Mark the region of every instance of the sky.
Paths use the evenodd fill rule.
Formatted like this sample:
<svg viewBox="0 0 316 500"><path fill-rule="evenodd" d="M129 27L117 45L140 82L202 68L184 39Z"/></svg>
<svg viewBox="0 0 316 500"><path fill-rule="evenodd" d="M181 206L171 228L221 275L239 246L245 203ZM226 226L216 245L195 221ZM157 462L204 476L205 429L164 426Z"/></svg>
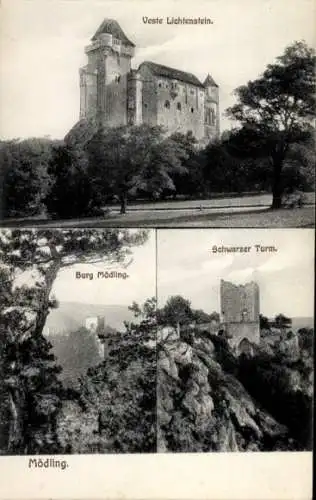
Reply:
<svg viewBox="0 0 316 500"><path fill-rule="evenodd" d="M283 52L285 47L295 40L304 40L311 45L315 45L315 20L316 3L312 0L189 0L111 0L2 0L0 23L0 50L1 72L0 95L0 137L6 139L15 137L48 136L61 139L79 118L79 67L86 63L84 49L105 17L116 18L128 37L136 44L136 55L132 64L135 68L145 59L194 73L202 81L209 72L220 86L220 107L223 113L226 108L234 103L233 90L262 73L266 65ZM193 26L144 24L143 16L167 18L167 16L210 17L214 24ZM221 130L231 128L231 123L222 115Z"/></svg>
<svg viewBox="0 0 316 500"><path fill-rule="evenodd" d="M84 304L130 306L134 301L140 304L156 295L156 243L155 230L149 228L147 241L142 245L131 247L131 254L127 256L124 262L117 265L113 263L106 265L101 263L93 264L81 264L65 267L58 273L51 292L51 297L55 297L60 302L76 302ZM17 274L16 285L33 285L39 278L37 272L33 270ZM110 276L98 274L98 273L115 273ZM123 273L129 275L124 280ZM87 277L82 277L83 273Z"/></svg>
<svg viewBox="0 0 316 500"><path fill-rule="evenodd" d="M156 273L155 230L149 230L148 240L141 246L132 248L132 255L127 257L127 262L131 262L125 269L121 264L117 265L105 266L101 264L81 265L72 266L59 272L52 290L52 294L61 302L75 302L93 304L130 306L134 301L141 304L147 299L156 295ZM118 278L108 278L98 277L98 272L117 272L126 273L130 276L126 279ZM92 273L93 279L76 277L76 272L85 273Z"/></svg>
<svg viewBox="0 0 316 500"><path fill-rule="evenodd" d="M223 230L205 229L175 229L171 230L159 230L157 234L157 268L158 307L162 307L171 295L180 295L190 300L193 307L209 313L213 311L220 312L219 290L221 278L236 284L244 284L251 281L257 282L260 289L260 312L269 317L273 317L280 312L290 317L314 317L314 231L310 229L252 229L251 231L234 229ZM213 247L228 246L251 246L250 252L242 254L221 254L212 252ZM273 253L256 251L255 245L270 247L274 246L278 251Z"/></svg>

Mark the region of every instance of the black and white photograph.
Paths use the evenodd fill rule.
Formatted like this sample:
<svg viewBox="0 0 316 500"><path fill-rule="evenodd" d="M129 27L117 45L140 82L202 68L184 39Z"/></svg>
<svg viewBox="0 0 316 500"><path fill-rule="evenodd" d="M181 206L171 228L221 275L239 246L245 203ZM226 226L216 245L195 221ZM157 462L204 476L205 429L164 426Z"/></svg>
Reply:
<svg viewBox="0 0 316 500"><path fill-rule="evenodd" d="M156 451L156 375L155 286L156 280L154 231L120 230L0 230L0 306L0 455L42 455L96 453L147 453ZM145 266L147 270L140 281L140 271Z"/></svg>
<svg viewBox="0 0 316 500"><path fill-rule="evenodd" d="M314 370L316 45L315 0L19 0L0 0L0 476L0 499L18 499L231 500L305 500L312 498Z"/></svg>
<svg viewBox="0 0 316 500"><path fill-rule="evenodd" d="M313 349L314 329L314 279L313 230L253 230L249 231L184 229L180 230L159 230L157 243L158 337L157 444L158 452L263 452L312 450L312 418L314 367Z"/></svg>
<svg viewBox="0 0 316 500"><path fill-rule="evenodd" d="M177 1L118 1L4 0L1 5L2 15L1 51L2 81L0 91L1 111L0 150L2 197L1 224L6 226L36 224L53 227L144 227L314 227L314 187L315 151L315 55L314 0L262 0L181 2Z"/></svg>

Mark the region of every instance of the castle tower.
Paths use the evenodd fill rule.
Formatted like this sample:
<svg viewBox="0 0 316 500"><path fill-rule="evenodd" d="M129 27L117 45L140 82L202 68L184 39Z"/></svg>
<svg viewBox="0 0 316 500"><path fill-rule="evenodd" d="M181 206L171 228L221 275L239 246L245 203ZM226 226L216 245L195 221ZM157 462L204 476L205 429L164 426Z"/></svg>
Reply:
<svg viewBox="0 0 316 500"><path fill-rule="evenodd" d="M127 104L128 74L131 69L131 60L134 54L134 45L126 36L117 21L110 19L105 19L91 39L92 43L84 49L88 57L88 64L84 67L80 69L80 118L92 118L97 120L98 124L111 127L128 124L128 108Z"/></svg>
<svg viewBox="0 0 316 500"><path fill-rule="evenodd" d="M256 282L251 282L244 285L236 285L227 281L221 280L220 287L220 297L222 321L228 342L233 348L238 347L241 341L245 339L257 345L260 341L260 328L259 315L260 311L259 294L259 288Z"/></svg>
<svg viewBox="0 0 316 500"><path fill-rule="evenodd" d="M219 88L209 73L204 81L205 93L204 121L205 131L205 137L210 140L219 139L220 135L220 125L219 102Z"/></svg>
<svg viewBox="0 0 316 500"><path fill-rule="evenodd" d="M136 70L132 70L128 76L128 124L133 125L141 125L143 120L142 117L142 88L143 84L142 81L142 76Z"/></svg>

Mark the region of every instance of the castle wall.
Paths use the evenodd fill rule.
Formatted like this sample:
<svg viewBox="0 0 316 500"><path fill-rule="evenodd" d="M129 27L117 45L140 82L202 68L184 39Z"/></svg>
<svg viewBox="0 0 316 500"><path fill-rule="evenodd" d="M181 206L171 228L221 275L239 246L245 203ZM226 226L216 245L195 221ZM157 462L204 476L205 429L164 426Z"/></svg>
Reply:
<svg viewBox="0 0 316 500"><path fill-rule="evenodd" d="M128 124L133 125L140 125L143 123L142 112L142 104L143 106L142 97L142 80L140 75L135 72L131 72L128 78L128 102L127 106L128 108Z"/></svg>
<svg viewBox="0 0 316 500"><path fill-rule="evenodd" d="M240 322L259 321L259 313L260 309L259 300L259 292L258 285L254 281L243 286L239 286L223 280L221 280L220 293L222 318L224 322Z"/></svg>
<svg viewBox="0 0 316 500"><path fill-rule="evenodd" d="M156 84L156 80L152 74L146 66L141 66L139 72L142 78L142 119L144 123L150 126L157 126L157 101Z"/></svg>
<svg viewBox="0 0 316 500"><path fill-rule="evenodd" d="M110 127L124 126L128 124L137 125L144 123L153 126L160 125L168 134L192 132L201 145L219 137L219 100L218 89L213 81L209 77L210 86L206 88L172 78L175 73L164 76L160 76L151 70L145 63L139 67L138 74L131 70L131 59L134 54L134 47L124 42L124 38L116 39L114 35L101 30L85 50L88 57L88 65L80 70L80 118L96 118L98 122Z"/></svg>
<svg viewBox="0 0 316 500"><path fill-rule="evenodd" d="M105 103L104 124L111 127L123 125L127 125L127 98L128 94L127 90L128 86L128 74L131 68L131 61L130 57L123 56L117 53L112 52L107 55L105 62Z"/></svg>
<svg viewBox="0 0 316 500"><path fill-rule="evenodd" d="M97 74L95 69L87 67L80 70L80 118L86 118L95 117L97 110Z"/></svg>
<svg viewBox="0 0 316 500"><path fill-rule="evenodd" d="M225 328L225 332L230 346L233 348L237 348L242 340L246 339L253 343L259 344L260 340L260 327L258 322L250 322L246 323L227 323Z"/></svg>
<svg viewBox="0 0 316 500"><path fill-rule="evenodd" d="M206 140L212 140L220 138L220 126L219 103L219 95L218 88L213 86L208 86L205 91L205 136Z"/></svg>
<svg viewBox="0 0 316 500"><path fill-rule="evenodd" d="M248 283L244 285L236 285L227 281L221 280L220 293L222 320L224 325L225 335L229 343L232 348L237 348L242 340L246 339L253 343L259 344L260 340L260 330L259 313L260 309L259 298L259 288L257 284L253 282Z"/></svg>
<svg viewBox="0 0 316 500"><path fill-rule="evenodd" d="M176 132L185 134L190 130L198 141L204 137L204 89L178 81L165 78L156 77L157 99L157 123L172 133ZM169 107L165 106L168 102Z"/></svg>

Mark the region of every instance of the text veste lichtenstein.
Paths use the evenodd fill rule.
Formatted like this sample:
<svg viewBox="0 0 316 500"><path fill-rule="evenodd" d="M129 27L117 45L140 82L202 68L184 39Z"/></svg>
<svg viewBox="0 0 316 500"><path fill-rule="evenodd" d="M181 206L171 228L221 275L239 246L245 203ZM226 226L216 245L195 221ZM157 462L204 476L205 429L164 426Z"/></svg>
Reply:
<svg viewBox="0 0 316 500"><path fill-rule="evenodd" d="M177 25L207 25L214 24L214 22L211 18L205 17L182 17L180 16L176 17L172 16L164 17L154 17L142 16L142 20L144 24L167 24L172 25L170 24Z"/></svg>

